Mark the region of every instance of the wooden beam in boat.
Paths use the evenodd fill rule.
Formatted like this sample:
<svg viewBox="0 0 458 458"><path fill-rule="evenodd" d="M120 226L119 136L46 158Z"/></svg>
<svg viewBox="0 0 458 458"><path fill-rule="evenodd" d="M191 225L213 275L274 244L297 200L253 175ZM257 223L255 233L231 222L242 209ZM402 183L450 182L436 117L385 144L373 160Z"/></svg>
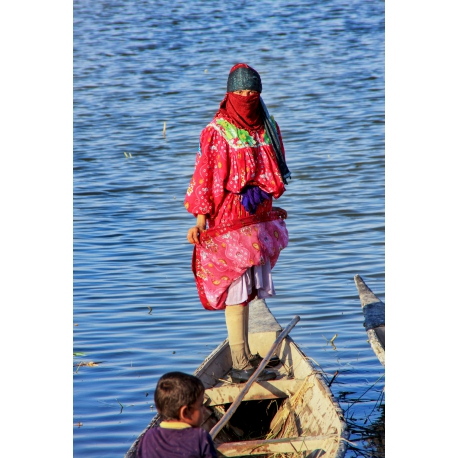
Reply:
<svg viewBox="0 0 458 458"><path fill-rule="evenodd" d="M285 398L294 394L302 384L303 380L292 379L286 380L259 381L254 383L242 400L244 401ZM205 390L205 396L209 399L205 403L206 406L212 406L233 403L240 393L244 388L244 384L233 384L212 388Z"/></svg>
<svg viewBox="0 0 458 458"><path fill-rule="evenodd" d="M301 437L244 441L224 443L216 447L218 452L225 457L236 457L248 455L251 456L276 453L291 453L310 452L308 456L313 453L314 457L324 456L327 450L323 449L326 443L329 445L329 439L335 438L337 443L337 436L307 436Z"/></svg>

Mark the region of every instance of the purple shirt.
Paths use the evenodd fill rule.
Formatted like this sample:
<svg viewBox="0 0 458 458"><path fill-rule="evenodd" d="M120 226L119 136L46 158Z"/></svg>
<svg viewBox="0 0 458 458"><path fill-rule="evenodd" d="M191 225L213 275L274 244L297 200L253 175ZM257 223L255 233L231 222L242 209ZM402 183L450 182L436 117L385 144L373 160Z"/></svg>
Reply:
<svg viewBox="0 0 458 458"><path fill-rule="evenodd" d="M137 449L137 458L217 458L217 453L211 437L208 432L200 428L171 429L158 427L154 427L149 429L142 438Z"/></svg>

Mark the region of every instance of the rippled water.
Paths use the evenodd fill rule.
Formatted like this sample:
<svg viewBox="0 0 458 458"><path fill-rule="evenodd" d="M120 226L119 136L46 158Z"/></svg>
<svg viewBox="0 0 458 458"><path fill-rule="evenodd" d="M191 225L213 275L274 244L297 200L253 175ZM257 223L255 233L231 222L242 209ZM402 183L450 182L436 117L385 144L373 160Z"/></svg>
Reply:
<svg viewBox="0 0 458 458"><path fill-rule="evenodd" d="M367 341L361 308L353 276L359 273L373 291L384 301L384 2L349 1L291 2L283 1L239 2L237 7L215 2L116 1L96 2L74 0L74 351L85 355L74 357L74 457L121 457L155 413L152 396L158 376L173 369L192 373L206 356L226 337L224 313L205 311L199 302L190 266L192 247L185 239L193 218L182 205L193 167L200 132L211 119L224 95L228 71L235 62L246 62L258 70L263 80L263 98L282 130L292 181L278 203L288 211L289 247L283 251L273 274L278 296L267 303L283 327L298 313L302 319L290 334L306 354L318 363L328 377L340 371L331 388L351 422L365 428L380 420L384 371ZM368 444L354 433L350 438L362 450ZM336 350L326 343L337 333ZM78 366L82 362L101 362L97 367ZM350 448L347 457L358 456ZM166 121L166 137L161 133Z"/></svg>

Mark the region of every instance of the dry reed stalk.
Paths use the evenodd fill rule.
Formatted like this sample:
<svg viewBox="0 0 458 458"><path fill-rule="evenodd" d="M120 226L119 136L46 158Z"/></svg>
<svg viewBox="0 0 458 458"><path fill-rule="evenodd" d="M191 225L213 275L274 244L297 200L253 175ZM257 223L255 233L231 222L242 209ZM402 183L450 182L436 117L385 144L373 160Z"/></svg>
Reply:
<svg viewBox="0 0 458 458"><path fill-rule="evenodd" d="M276 414L270 424L270 430L265 439L270 439L278 437L298 437L301 433L300 428L301 430L302 418L299 416L303 409L298 409L299 405L307 404L312 399L312 393L311 389L315 385L307 377L297 392L290 398L286 398L282 406Z"/></svg>

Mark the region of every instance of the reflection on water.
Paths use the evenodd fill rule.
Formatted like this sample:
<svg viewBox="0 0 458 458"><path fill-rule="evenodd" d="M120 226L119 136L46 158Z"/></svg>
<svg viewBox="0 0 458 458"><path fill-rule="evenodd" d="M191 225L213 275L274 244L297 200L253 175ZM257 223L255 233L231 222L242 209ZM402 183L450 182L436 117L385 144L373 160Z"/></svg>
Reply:
<svg viewBox="0 0 458 458"><path fill-rule="evenodd" d="M241 3L235 15L218 3L199 1L191 2L130 1L96 2L74 1L74 321L74 351L85 355L74 357L74 364L96 362L101 364L74 367L74 425L74 449L74 455L95 457L122 456L155 413L152 397L159 375L174 369L192 373L226 335L223 313L205 311L199 303L190 267L192 248L185 235L194 218L184 210L183 200L192 172L200 131L210 121L224 95L228 71L235 62L246 61L261 73L264 99L280 126L293 179L278 204L287 209L290 240L273 272L277 295L268 305L284 327L296 313L302 318L291 335L304 352L320 365L329 380L339 371L331 387L344 410L378 381L351 409L352 422L362 426L373 410L384 383L384 371L367 341L359 299L352 277L359 273L383 302L384 298L384 2L356 1L346 4L336 1L310 2L265 1L258 3ZM347 456L357 456L357 452L349 449ZM358 448L364 449L363 441L357 441Z"/></svg>
<svg viewBox="0 0 458 458"><path fill-rule="evenodd" d="M378 403L369 416L362 421L356 422L347 418L350 434L350 442L348 453L354 456L381 458L385 458L385 404Z"/></svg>
<svg viewBox="0 0 458 458"><path fill-rule="evenodd" d="M375 448L377 456L384 457L385 455L385 404L381 405L379 410L381 411L379 418L373 423L368 428L368 435L365 439L370 454Z"/></svg>

